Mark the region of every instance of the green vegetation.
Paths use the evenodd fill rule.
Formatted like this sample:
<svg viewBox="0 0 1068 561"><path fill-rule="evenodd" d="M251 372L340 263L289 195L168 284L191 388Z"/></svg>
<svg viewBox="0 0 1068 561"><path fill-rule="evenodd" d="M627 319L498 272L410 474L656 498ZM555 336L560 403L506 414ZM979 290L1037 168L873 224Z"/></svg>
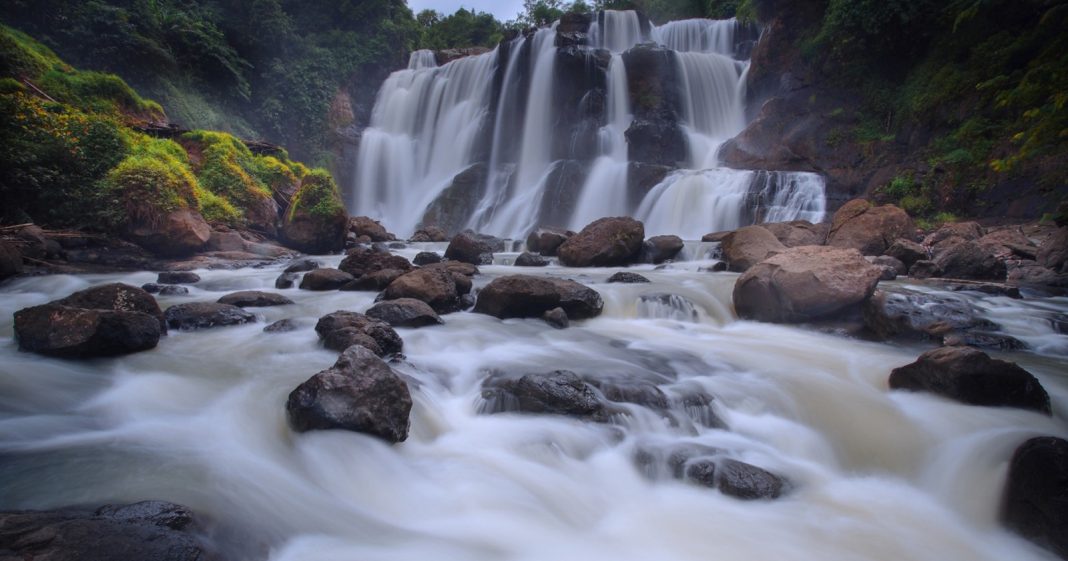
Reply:
<svg viewBox="0 0 1068 561"><path fill-rule="evenodd" d="M295 196L291 205L287 220L292 221L297 215L306 215L317 218L330 218L344 213L344 209L338 189L331 175L323 169L315 169L308 172Z"/></svg>
<svg viewBox="0 0 1068 561"><path fill-rule="evenodd" d="M241 141L228 133L197 130L181 136L177 141L151 137L132 128L143 123L144 116L162 116L162 111L156 103L144 100L117 76L79 71L63 63L55 54L22 33L0 26L0 46L5 54L3 72L0 76L0 159L6 163L0 171L0 200L4 200L3 222L35 221L46 225L114 231L133 223L156 224L170 211L185 209L199 210L208 221L236 226L253 226L272 232L278 214L272 198L287 200L305 176L315 173L320 191L333 188L333 199L341 199L326 170L309 171L282 151L268 155L255 154Z"/></svg>
<svg viewBox="0 0 1068 561"><path fill-rule="evenodd" d="M416 17L421 30L419 47L425 49L442 49L478 46L493 48L503 39L504 26L490 14L472 11L461 8L449 17L433 10L423 10Z"/></svg>

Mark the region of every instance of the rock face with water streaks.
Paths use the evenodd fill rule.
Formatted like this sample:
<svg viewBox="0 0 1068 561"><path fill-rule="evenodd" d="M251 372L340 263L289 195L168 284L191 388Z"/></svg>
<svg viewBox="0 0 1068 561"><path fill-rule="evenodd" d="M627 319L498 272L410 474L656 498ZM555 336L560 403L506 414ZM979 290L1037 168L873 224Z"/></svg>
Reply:
<svg viewBox="0 0 1068 561"><path fill-rule="evenodd" d="M93 511L73 508L56 510L0 512L0 558L13 560L84 561L133 561L154 560L177 561L211 561L218 558L200 538L193 512L181 506L160 501L147 501L128 505L108 505Z"/></svg>
<svg viewBox="0 0 1068 561"><path fill-rule="evenodd" d="M290 393L286 406L289 423L298 432L335 429L347 430L368 434L392 443L404 441L408 435L412 400L407 383L371 351L359 345L347 348L331 368L319 372Z"/></svg>
<svg viewBox="0 0 1068 561"><path fill-rule="evenodd" d="M113 283L76 292L65 298L42 305L24 309L15 313L14 331L20 349L46 355L73 358L122 355L154 348L162 334L166 333L166 322L154 298L142 289L119 283Z"/></svg>
<svg viewBox="0 0 1068 561"><path fill-rule="evenodd" d="M622 266L632 263L637 259L644 240L644 227L641 222L629 217L610 217L599 219L588 225L580 232L563 243L558 249L558 254L561 264L572 267L599 267Z"/></svg>
<svg viewBox="0 0 1068 561"><path fill-rule="evenodd" d="M1068 440L1051 437L1040 437L1028 440L1016 450L1010 463L1002 509L1002 518L1007 526L1036 543L1055 552L1063 558L1068 559L1068 535L1065 531L1068 526Z"/></svg>
<svg viewBox="0 0 1068 561"><path fill-rule="evenodd" d="M574 281L522 275L514 275L495 279L479 292L474 311L494 316L502 319L513 318L538 317L551 310L558 307L562 308L570 319L586 319L600 315L603 308L603 302L599 294L594 290Z"/></svg>
<svg viewBox="0 0 1068 561"><path fill-rule="evenodd" d="M881 269L868 263L857 250L815 246L802 246L788 249L752 267L736 281L733 293L733 300L736 311L741 318L780 323L794 323L831 318L862 303L871 296L882 274Z"/></svg>
<svg viewBox="0 0 1068 561"><path fill-rule="evenodd" d="M1033 410L1049 415L1051 411L1049 395L1034 376L1014 363L992 358L981 351L968 347L944 347L923 353L916 362L894 369L889 378L889 388L931 392L969 405L1016 407Z"/></svg>

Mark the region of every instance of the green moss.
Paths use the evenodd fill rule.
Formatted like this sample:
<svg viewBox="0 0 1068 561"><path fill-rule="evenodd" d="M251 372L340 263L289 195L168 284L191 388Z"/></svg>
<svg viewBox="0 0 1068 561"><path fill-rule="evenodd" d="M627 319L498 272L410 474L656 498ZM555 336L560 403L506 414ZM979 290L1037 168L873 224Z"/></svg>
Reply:
<svg viewBox="0 0 1068 561"><path fill-rule="evenodd" d="M297 183L299 179L290 166L273 156L256 156L256 176L273 192L283 191ZM304 172L306 175L306 168Z"/></svg>
<svg viewBox="0 0 1068 561"><path fill-rule="evenodd" d="M203 217L209 222L226 224L232 226L236 226L240 224L242 220L242 213L236 208L226 199L206 190L202 189L199 193L200 199L200 211Z"/></svg>
<svg viewBox="0 0 1068 561"><path fill-rule="evenodd" d="M0 76L20 79L24 78L35 79L48 70L58 67L65 67L61 60L49 49L31 38L26 34L5 25L0 25Z"/></svg>
<svg viewBox="0 0 1068 561"><path fill-rule="evenodd" d="M106 187L121 206L126 220L131 223L157 224L167 213L182 209L199 209L198 188L196 179L188 168L176 159L152 154L134 154L124 160L109 173L106 179Z"/></svg>
<svg viewBox="0 0 1068 561"><path fill-rule="evenodd" d="M271 197L271 190L259 177L263 167L257 159L240 140L227 133L208 131L192 131L182 136L181 141L192 153L196 154L194 165L199 182L203 189L225 199L244 216L246 209L260 201Z"/></svg>
<svg viewBox="0 0 1068 561"><path fill-rule="evenodd" d="M329 218L345 212L340 193L334 180L328 171L320 168L310 170L303 179L300 187L293 199L286 219L292 221L298 214L304 214L320 218Z"/></svg>

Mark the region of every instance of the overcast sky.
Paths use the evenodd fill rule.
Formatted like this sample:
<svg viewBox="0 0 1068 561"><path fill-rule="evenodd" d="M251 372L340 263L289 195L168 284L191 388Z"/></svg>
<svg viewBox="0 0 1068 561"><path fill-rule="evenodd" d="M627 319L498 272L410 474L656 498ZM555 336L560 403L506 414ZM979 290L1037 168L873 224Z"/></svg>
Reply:
<svg viewBox="0 0 1068 561"><path fill-rule="evenodd" d="M450 15L461 7L475 11L492 13L499 21L505 21L515 19L516 15L522 10L523 0L408 0L409 6L415 14L424 9L433 9L446 15Z"/></svg>

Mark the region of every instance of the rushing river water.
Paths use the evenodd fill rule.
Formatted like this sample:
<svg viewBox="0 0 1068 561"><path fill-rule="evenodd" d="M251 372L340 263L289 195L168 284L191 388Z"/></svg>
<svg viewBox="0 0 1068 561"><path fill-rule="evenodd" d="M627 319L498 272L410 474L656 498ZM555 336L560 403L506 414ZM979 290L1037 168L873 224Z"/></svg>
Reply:
<svg viewBox="0 0 1068 561"><path fill-rule="evenodd" d="M1020 410L966 406L925 394L888 391L889 370L914 360L925 347L875 343L799 328L736 320L729 301L736 274L699 272L709 261L631 267L654 282L640 285L605 284L613 269L518 269L505 265L515 254L498 254L498 264L483 267L476 288L496 276L518 273L571 277L598 290L606 302L604 315L558 331L539 320L506 320L465 312L445 316L445 326L401 330L406 360L393 366L409 379L414 401L410 439L396 446L344 430L296 434L287 427L284 404L289 391L338 357L320 346L313 327L318 317L339 309L363 311L373 303L374 293L283 291L295 305L255 309L259 323L197 332L171 332L155 350L115 359L67 361L18 352L12 337L12 313L95 284L116 281L138 285L156 280L154 272L17 279L0 288L0 504L3 510L160 499L186 504L227 530L218 537L236 558L284 560L784 560L1036 560L1054 557L1000 527L996 516L1010 454L1025 439L1040 435L1068 436L1063 417L1068 408L1068 337L1053 331L1049 319L1068 310L1068 299L1015 300L987 297L978 303L989 317L1036 349L1010 356L1038 377L1051 395L1054 418ZM635 405L603 424L543 415L479 414L481 386L489 371L544 372L560 367L596 379L649 381L673 398L702 393L715 397L710 409L679 406L665 415ZM791 482L786 496L774 501L741 501L640 466L635 460L698 444L782 475ZM283 265L257 269L205 272L187 296L158 298L163 308L180 302L209 301L241 288L270 290ZM295 318L301 329L290 333L263 333L265 324L283 318ZM445 246L419 243L400 254ZM700 255L704 248L690 244L686 253Z"/></svg>

